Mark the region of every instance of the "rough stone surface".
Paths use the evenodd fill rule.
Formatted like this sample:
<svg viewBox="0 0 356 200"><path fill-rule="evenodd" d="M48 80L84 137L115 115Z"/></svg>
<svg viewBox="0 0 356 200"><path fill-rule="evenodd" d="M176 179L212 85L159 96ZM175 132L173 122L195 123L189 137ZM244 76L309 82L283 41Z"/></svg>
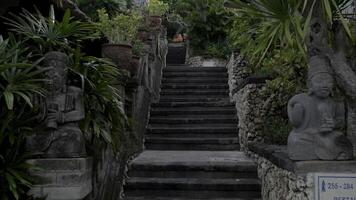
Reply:
<svg viewBox="0 0 356 200"><path fill-rule="evenodd" d="M314 179L309 175L306 177L299 176L287 170L278 167L270 161L252 152L247 153L255 160L258 166L258 177L260 178L262 187L262 200L274 200L278 199L291 200L310 200L314 199L313 196L313 187Z"/></svg>
<svg viewBox="0 0 356 200"><path fill-rule="evenodd" d="M231 97L241 89L246 84L246 80L249 76L251 73L251 69L247 66L247 62L244 60L243 56L237 53L233 53L231 56L227 66L229 78L230 95Z"/></svg>
<svg viewBox="0 0 356 200"><path fill-rule="evenodd" d="M262 132L264 120L265 112L264 106L266 102L262 94L262 92L265 88L264 84L249 82L248 79L251 75L251 71L243 57L243 56L238 53L233 53L226 67L227 67L229 79L230 99L235 103L237 111L237 115L239 120L239 138L241 150L247 151L249 145L256 143L259 143L263 141L263 136Z"/></svg>
<svg viewBox="0 0 356 200"><path fill-rule="evenodd" d="M240 90L235 94L234 93L233 99L236 105L237 113L239 121L238 127L239 129L239 137L240 145L242 150L247 150L249 145L256 143L259 143L263 141L263 132L262 134L264 120L263 119L263 98L260 91L264 89L264 85L249 84Z"/></svg>
<svg viewBox="0 0 356 200"><path fill-rule="evenodd" d="M264 200L286 199L289 200L314 200L315 193L314 182L314 173L337 173L346 174L344 173L352 174L356 173L356 161L292 161L288 156L287 150L286 146L269 145L261 144L255 144L250 149L252 150L247 152L247 155L255 160L258 166L258 176L261 180L262 186L262 196Z"/></svg>
<svg viewBox="0 0 356 200"><path fill-rule="evenodd" d="M218 59L211 59L205 58L202 56L194 56L196 57L191 57L187 60L187 64L190 65L192 65L194 67L211 67L222 66L226 66L227 63L226 60Z"/></svg>

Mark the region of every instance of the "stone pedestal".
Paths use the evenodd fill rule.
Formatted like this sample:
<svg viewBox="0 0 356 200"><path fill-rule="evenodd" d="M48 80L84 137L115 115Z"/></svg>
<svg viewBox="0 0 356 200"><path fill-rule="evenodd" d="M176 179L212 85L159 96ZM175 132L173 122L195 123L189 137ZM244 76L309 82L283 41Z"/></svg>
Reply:
<svg viewBox="0 0 356 200"><path fill-rule="evenodd" d="M30 174L35 177L38 181L30 191L28 195L32 195L37 198L42 198L46 197L46 200L80 200L85 198L92 190L92 158L54 158L52 159L32 159L27 162L39 168L40 169L31 171L30 170Z"/></svg>
<svg viewBox="0 0 356 200"><path fill-rule="evenodd" d="M258 174L261 181L262 199L267 200L285 199L286 200L325 200L354 199L355 197L354 193L356 189L354 181L347 181L340 183L339 178L345 176L356 180L356 160L344 161L323 161L319 160L311 161L293 161L289 159L286 146L280 146L260 144L254 144L256 145L251 145L249 155L254 157L258 165ZM325 177L332 178L331 182L325 181L325 187L326 191L322 194L318 192L322 184L316 181L323 173ZM325 194L334 195L334 197L330 197L325 198Z"/></svg>

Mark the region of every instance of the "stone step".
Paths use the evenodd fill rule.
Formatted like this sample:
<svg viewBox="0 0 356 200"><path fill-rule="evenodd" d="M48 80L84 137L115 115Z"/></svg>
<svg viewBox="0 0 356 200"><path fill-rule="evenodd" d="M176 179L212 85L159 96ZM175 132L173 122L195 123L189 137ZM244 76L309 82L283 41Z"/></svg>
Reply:
<svg viewBox="0 0 356 200"><path fill-rule="evenodd" d="M145 145L146 149L151 150L202 150L217 151L236 150L240 150L239 142L237 137L225 138L215 137L193 138L184 138L180 137L176 138L171 138L151 136L147 136L145 139Z"/></svg>
<svg viewBox="0 0 356 200"><path fill-rule="evenodd" d="M244 154L244 152L238 151L218 151L220 152L211 151L164 151L146 150L137 157L133 159L129 165L129 169L137 172L142 171L154 172L176 171L188 172L193 171L201 172L202 171L212 173L216 172L223 173L238 173L230 177L233 178L237 178L245 176L240 173L255 173L254 177L256 177L256 172L257 166L255 162ZM142 176L145 173L141 173ZM195 176L196 178L201 176Z"/></svg>
<svg viewBox="0 0 356 200"><path fill-rule="evenodd" d="M163 84L168 83L175 83L186 84L197 83L201 84L203 83L207 84L212 83L226 83L227 85L228 79L226 78L208 78L210 77L204 78L199 77L197 78L191 78L185 77L187 78L162 78L162 82Z"/></svg>
<svg viewBox="0 0 356 200"><path fill-rule="evenodd" d="M203 199L191 198L183 198L165 197L127 197L123 199L126 200L201 200ZM262 199L254 198L210 198L208 197L204 199L207 200L260 200Z"/></svg>
<svg viewBox="0 0 356 200"><path fill-rule="evenodd" d="M214 84L212 83L199 85L197 84L183 84L185 85L180 84L168 83L162 85L162 89L227 89L230 87L226 84Z"/></svg>
<svg viewBox="0 0 356 200"><path fill-rule="evenodd" d="M164 78L168 78L185 77L208 77L223 78L227 78L228 76L229 75L225 72L212 72L206 71L208 72L165 72L163 75Z"/></svg>
<svg viewBox="0 0 356 200"><path fill-rule="evenodd" d="M227 69L224 67L194 67L187 65L182 65L180 66L168 66L165 68L163 70L164 73L171 72L227 72Z"/></svg>
<svg viewBox="0 0 356 200"><path fill-rule="evenodd" d="M212 134L216 133L220 134L227 133L237 133L238 131L238 129L234 127L171 127L173 128L167 127L157 127L153 128L147 128L147 133L152 134L181 134L183 135L187 133L188 134L202 133L207 134L211 133Z"/></svg>
<svg viewBox="0 0 356 200"><path fill-rule="evenodd" d="M197 102L225 102L231 100L227 97L216 97L208 96L210 97L196 96L190 95L188 96L183 96L185 97L179 96L161 96L160 98L160 102Z"/></svg>
<svg viewBox="0 0 356 200"><path fill-rule="evenodd" d="M167 107L169 108L152 108L150 114L151 112L151 116L160 116L179 115L230 115L235 114L235 110L228 107L224 107L218 108L214 107L198 108L198 109L194 107L183 107L173 108Z"/></svg>
<svg viewBox="0 0 356 200"><path fill-rule="evenodd" d="M236 116L232 115L230 116L220 116L208 118L205 116L204 116L200 118L187 118L183 117L179 118L169 118L163 117L165 118L155 117L151 117L149 122L151 125L156 124L206 124L208 123L213 124L218 123L220 124L225 123L229 124L230 123L234 123L237 127L237 121Z"/></svg>
<svg viewBox="0 0 356 200"><path fill-rule="evenodd" d="M240 197L245 198L249 197L258 198L260 197L260 182L256 179L206 179L184 178L147 178L135 177L129 179L125 187L127 195L132 196L140 196L145 195L149 196L170 197L191 197L195 198L216 197L236 197L236 198Z"/></svg>
<svg viewBox="0 0 356 200"><path fill-rule="evenodd" d="M224 102L165 102L155 103L150 106L154 108L165 107L232 107L235 105L233 104L228 101Z"/></svg>
<svg viewBox="0 0 356 200"><path fill-rule="evenodd" d="M188 178L228 178L232 179L243 178L257 178L257 168L256 164L250 161L246 161L235 163L227 163L221 158L220 162L212 160L208 160L199 162L189 161L183 162L185 161L166 162L164 161L151 163L139 162L133 162L129 167L129 177L148 177L171 178L177 178L181 177ZM187 152L186 150L181 152Z"/></svg>
<svg viewBox="0 0 356 200"><path fill-rule="evenodd" d="M209 128L220 129L218 128L224 129L229 128L233 129L237 129L237 127L238 125L234 123L207 123L205 124L149 124L147 127L147 129L173 129L177 128L178 129L184 129L182 128L189 130L204 128Z"/></svg>
<svg viewBox="0 0 356 200"><path fill-rule="evenodd" d="M229 92L228 90L190 90L192 89L186 90L182 90L174 89L176 90L168 89L170 90L167 89L163 90L162 90L160 94L163 96L172 95L217 95L228 96Z"/></svg>

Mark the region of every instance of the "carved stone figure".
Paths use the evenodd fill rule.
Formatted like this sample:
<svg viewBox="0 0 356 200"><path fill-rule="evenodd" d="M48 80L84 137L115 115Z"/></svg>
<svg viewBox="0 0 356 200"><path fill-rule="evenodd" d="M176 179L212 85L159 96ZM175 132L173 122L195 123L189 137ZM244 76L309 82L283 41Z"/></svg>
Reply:
<svg viewBox="0 0 356 200"><path fill-rule="evenodd" d="M78 122L84 118L84 109L82 99L82 89L74 86L67 86L67 68L69 60L68 56L66 54L59 52L50 52L45 55L44 64L51 69L47 71L46 76L49 81L48 86L49 91L46 96L46 106L47 114L45 131L41 133L37 133L27 139L27 143L30 150L34 152L35 156L47 158L63 158L86 157L85 144L81 130L79 129Z"/></svg>
<svg viewBox="0 0 356 200"><path fill-rule="evenodd" d="M345 115L344 104L340 102L336 102L332 97L334 82L333 73L326 57L320 56L314 56L310 58L308 76L308 84L309 92L296 95L288 102L288 115L293 128L288 139L288 149L289 157L293 160L348 160L353 158L352 145L342 131L345 126Z"/></svg>

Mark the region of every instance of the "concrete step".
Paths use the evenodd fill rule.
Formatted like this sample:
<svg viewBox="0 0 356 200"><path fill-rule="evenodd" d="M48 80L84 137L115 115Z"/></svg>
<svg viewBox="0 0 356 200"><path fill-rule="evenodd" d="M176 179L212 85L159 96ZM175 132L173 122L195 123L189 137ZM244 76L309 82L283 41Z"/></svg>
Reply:
<svg viewBox="0 0 356 200"><path fill-rule="evenodd" d="M160 98L160 102L224 102L229 101L229 99L228 97L224 97L220 95L219 96L215 96L209 95L211 96L193 95L184 95L186 96L181 95L177 96L177 95L171 95L167 96L161 96Z"/></svg>
<svg viewBox="0 0 356 200"><path fill-rule="evenodd" d="M201 200L203 199L191 198L183 198L165 197L127 197L123 199L126 200ZM208 197L204 199L207 200L260 200L262 199L252 198L208 198Z"/></svg>
<svg viewBox="0 0 356 200"><path fill-rule="evenodd" d="M149 124L147 127L147 129L182 129L182 128L190 130L204 128L212 128L217 129L221 128L222 129L229 128L236 129L238 125L234 123L216 123L210 124L212 123L207 123L205 124Z"/></svg>
<svg viewBox="0 0 356 200"><path fill-rule="evenodd" d="M208 78L210 77L204 78L200 77L194 78L185 77L187 78L182 78L178 77L180 78L162 78L162 82L163 84L168 83L175 83L186 84L197 83L202 84L202 83L206 84L213 83L226 83L227 85L228 79L226 78Z"/></svg>
<svg viewBox="0 0 356 200"><path fill-rule="evenodd" d="M230 115L235 114L236 111L233 109L228 108L230 107L224 108L226 107L221 108L211 107L202 108L188 107L183 107L179 108L152 108L151 111L151 116L156 116L183 115Z"/></svg>
<svg viewBox="0 0 356 200"><path fill-rule="evenodd" d="M234 104L229 102L230 101L223 102L219 101L221 102L162 102L153 104L150 106L154 108L165 107L234 107Z"/></svg>
<svg viewBox="0 0 356 200"><path fill-rule="evenodd" d="M171 134L178 133L182 133L180 134L189 133L232 133L236 132L237 134L238 129L234 127L213 127L215 126L208 127L204 126L206 127L200 126L202 127L151 127L147 128L147 132L153 134L157 133L158 134L168 134L173 133Z"/></svg>
<svg viewBox="0 0 356 200"><path fill-rule="evenodd" d="M164 78L181 77L206 77L223 78L227 78L228 76L229 75L225 72L214 72L205 71L201 72L165 72L163 75Z"/></svg>
<svg viewBox="0 0 356 200"><path fill-rule="evenodd" d="M162 85L162 89L227 89L230 87L226 84L216 84L210 83L212 84L200 84L202 85L196 84L183 84L185 85L180 84L168 83Z"/></svg>
<svg viewBox="0 0 356 200"><path fill-rule="evenodd" d="M209 118L205 116L203 116L200 118L189 118L183 117L179 118L153 117L150 118L150 122L149 122L151 125L156 124L178 124L176 125L183 124L205 124L209 123L212 124L216 124L216 123L220 124L227 123L225 124L234 123L237 127L237 121L236 116L232 115L230 116L221 116L213 117Z"/></svg>
<svg viewBox="0 0 356 200"><path fill-rule="evenodd" d="M228 90L211 90L213 89L207 90L194 90L190 89L188 90L168 89L164 89L166 90L162 90L160 94L163 96L168 95L217 95L228 96L229 92Z"/></svg>
<svg viewBox="0 0 356 200"><path fill-rule="evenodd" d="M176 138L171 138L151 136L147 136L145 139L145 145L146 149L151 150L203 150L216 151L239 150L239 142L237 137L225 138L215 137L193 138L184 138L180 137Z"/></svg>
<svg viewBox="0 0 356 200"><path fill-rule="evenodd" d="M178 96L161 96L160 101L161 102L225 102L231 100L227 97L209 97L195 96L189 95L191 96L184 96L186 97Z"/></svg>
<svg viewBox="0 0 356 200"><path fill-rule="evenodd" d="M241 197L248 198L246 197L260 198L260 182L256 179L206 179L184 178L137 178L135 177L128 180L126 187L125 185L126 193L130 196L140 196L144 195L164 197L191 197L195 198L214 197Z"/></svg>
<svg viewBox="0 0 356 200"><path fill-rule="evenodd" d="M227 72L227 69L224 67L194 67L187 65L176 66L170 65L172 66L168 66L165 68L163 70L164 73L169 72Z"/></svg>
<svg viewBox="0 0 356 200"><path fill-rule="evenodd" d="M179 176L187 178L233 178L257 178L257 166L250 158L246 157L244 153L239 151L176 151L164 151L146 150L132 161L129 166L129 171L130 177L144 177L179 178ZM174 172L180 172L178 174Z"/></svg>

